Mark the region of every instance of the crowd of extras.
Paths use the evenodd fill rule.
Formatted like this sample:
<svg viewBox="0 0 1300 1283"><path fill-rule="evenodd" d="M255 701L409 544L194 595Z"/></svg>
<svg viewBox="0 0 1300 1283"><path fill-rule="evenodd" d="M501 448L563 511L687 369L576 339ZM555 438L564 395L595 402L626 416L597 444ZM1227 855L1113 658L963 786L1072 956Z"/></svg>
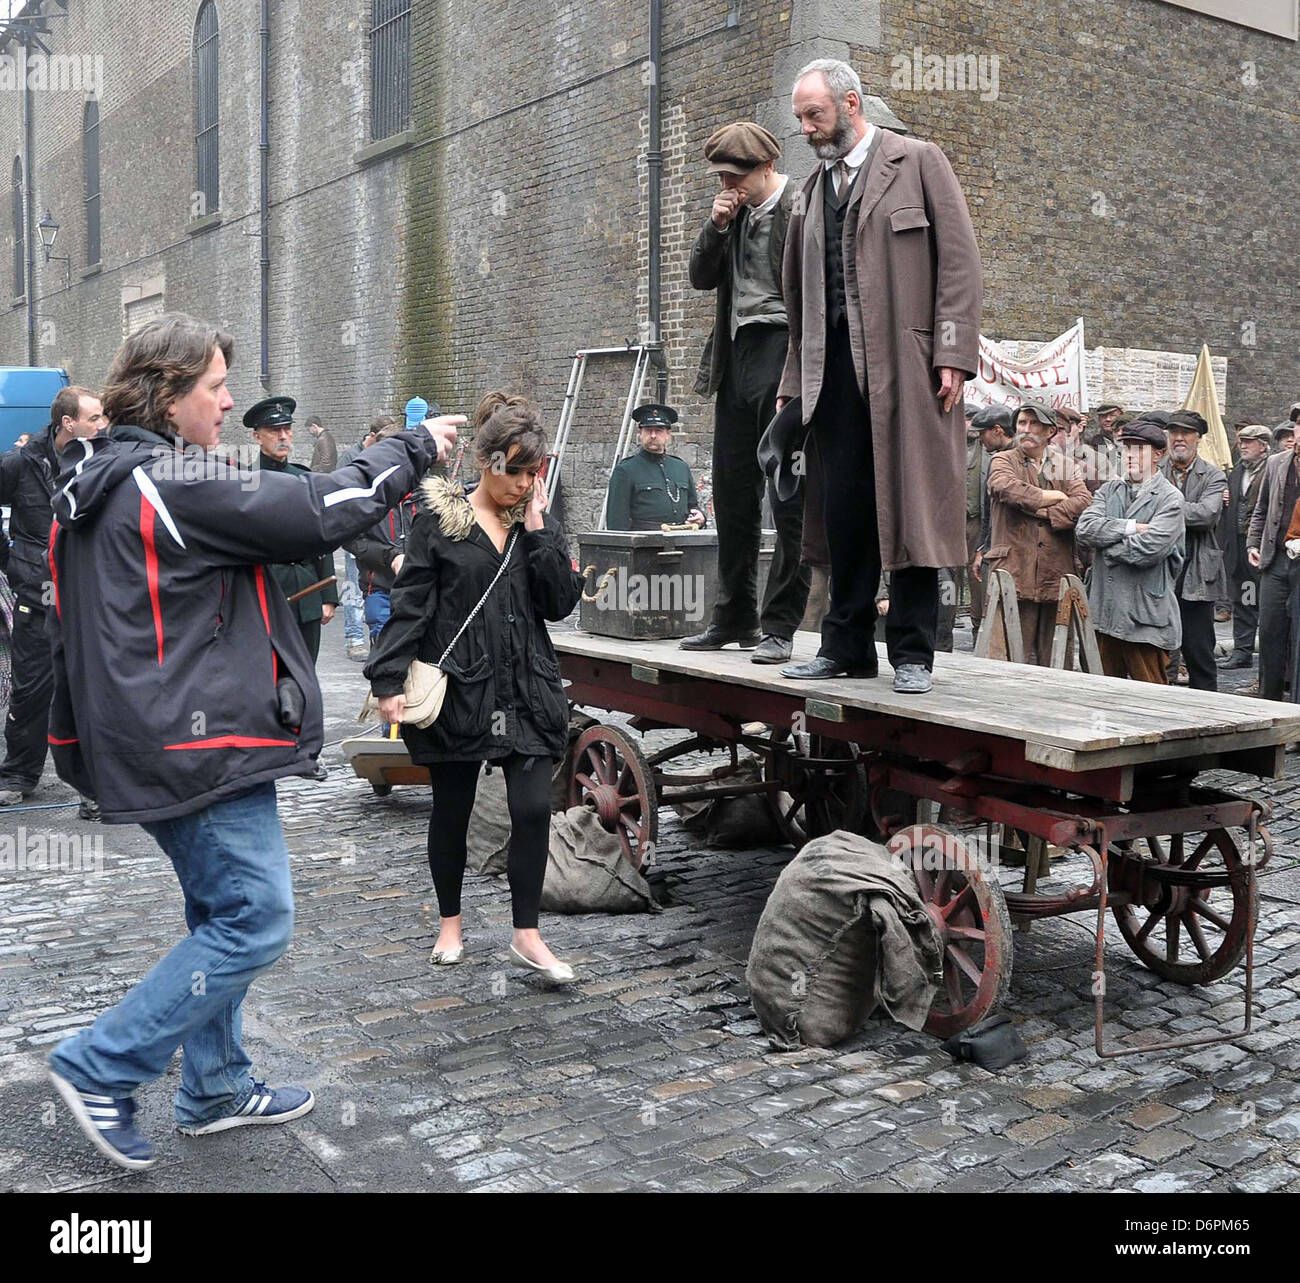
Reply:
<svg viewBox="0 0 1300 1283"><path fill-rule="evenodd" d="M1009 630L1003 614L985 610L993 570L1009 573L1017 603L1024 662L1048 666L1052 661L1062 577L1077 574L1085 581L1104 672L1118 676L1215 692L1219 669L1252 669L1258 652L1259 678L1239 692L1277 700L1294 698L1295 620L1300 608L1300 466L1295 451L1300 402L1275 426L1238 422L1227 433L1233 462L1226 473L1206 456L1207 421L1193 410L1133 410L1108 402L1089 414L1029 402L1016 407L967 407L967 565L964 569L973 628L987 628L989 657L1007 658ZM1231 623L1231 647L1217 644L1215 625Z"/></svg>

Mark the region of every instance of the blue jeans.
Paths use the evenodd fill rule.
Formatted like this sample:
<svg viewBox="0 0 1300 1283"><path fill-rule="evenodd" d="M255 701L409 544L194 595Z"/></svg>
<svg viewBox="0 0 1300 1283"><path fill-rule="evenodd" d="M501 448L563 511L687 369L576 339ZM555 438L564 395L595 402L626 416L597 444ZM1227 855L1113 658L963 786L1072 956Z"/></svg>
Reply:
<svg viewBox="0 0 1300 1283"><path fill-rule="evenodd" d="M171 860L183 890L190 936L175 946L117 1005L53 1050L49 1064L82 1092L129 1097L141 1083L162 1076L178 1046L183 1048L181 1084L175 1099L176 1120L183 1125L198 1125L237 1111L252 1093L251 1064L240 1044L242 1002L250 982L282 956L291 939L294 909L288 854L278 816L275 785L267 782L233 798L176 819L143 824Z"/></svg>
<svg viewBox="0 0 1300 1283"><path fill-rule="evenodd" d="M357 564L354 557L345 551L344 555L346 583L340 594L340 602L343 608L345 645L364 644L366 637L363 597L360 589Z"/></svg>
<svg viewBox="0 0 1300 1283"><path fill-rule="evenodd" d="M391 614L390 594L382 590L374 590L365 597L365 619L369 629L372 644L378 639L379 635Z"/></svg>

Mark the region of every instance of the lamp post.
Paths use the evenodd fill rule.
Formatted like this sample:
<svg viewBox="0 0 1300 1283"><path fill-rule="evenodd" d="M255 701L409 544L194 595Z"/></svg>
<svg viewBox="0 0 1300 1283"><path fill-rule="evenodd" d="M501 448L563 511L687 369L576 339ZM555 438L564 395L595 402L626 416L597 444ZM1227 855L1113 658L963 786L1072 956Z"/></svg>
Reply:
<svg viewBox="0 0 1300 1283"><path fill-rule="evenodd" d="M70 256L53 256L52 251L61 225L55 220L48 209L37 226L44 254L45 262L60 261L65 264L65 289L70 288Z"/></svg>

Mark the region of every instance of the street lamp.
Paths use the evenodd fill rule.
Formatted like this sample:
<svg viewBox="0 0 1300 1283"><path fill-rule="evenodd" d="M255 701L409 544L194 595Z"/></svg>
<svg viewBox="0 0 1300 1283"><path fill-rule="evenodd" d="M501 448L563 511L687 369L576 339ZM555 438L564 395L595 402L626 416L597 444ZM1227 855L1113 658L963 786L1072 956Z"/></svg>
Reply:
<svg viewBox="0 0 1300 1283"><path fill-rule="evenodd" d="M70 256L53 256L52 251L61 225L55 220L48 209L37 225L46 263L53 261L62 261L65 265L65 288L70 288Z"/></svg>

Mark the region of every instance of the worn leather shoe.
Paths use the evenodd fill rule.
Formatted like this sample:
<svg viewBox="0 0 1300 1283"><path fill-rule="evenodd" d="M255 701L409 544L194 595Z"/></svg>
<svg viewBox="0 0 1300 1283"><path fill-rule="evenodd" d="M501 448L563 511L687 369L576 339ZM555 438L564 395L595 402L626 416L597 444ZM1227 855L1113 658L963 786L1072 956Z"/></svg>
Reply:
<svg viewBox="0 0 1300 1283"><path fill-rule="evenodd" d="M0 790L0 808L19 805L32 795L34 789L8 787Z"/></svg>
<svg viewBox="0 0 1300 1283"><path fill-rule="evenodd" d="M928 693L932 688L932 680L930 670L919 664L901 664L895 668L892 687L896 693Z"/></svg>
<svg viewBox="0 0 1300 1283"><path fill-rule="evenodd" d="M1221 669L1247 669L1253 667L1253 656L1235 652L1219 660L1217 665Z"/></svg>
<svg viewBox="0 0 1300 1283"><path fill-rule="evenodd" d="M759 645L761 635L757 629L749 631L738 631L719 627L711 624L701 633L682 639L679 644L679 648L692 651L715 650L721 649L733 642L738 644L741 649L750 649Z"/></svg>
<svg viewBox="0 0 1300 1283"><path fill-rule="evenodd" d="M798 679L825 679L841 677L862 678L875 678L878 674L878 666L850 668L839 661L827 656L818 656L812 660L782 667L781 672L784 677Z"/></svg>
<svg viewBox="0 0 1300 1283"><path fill-rule="evenodd" d="M770 664L783 663L791 658L793 646L791 640L770 634L765 634L751 656L751 662L761 664Z"/></svg>

